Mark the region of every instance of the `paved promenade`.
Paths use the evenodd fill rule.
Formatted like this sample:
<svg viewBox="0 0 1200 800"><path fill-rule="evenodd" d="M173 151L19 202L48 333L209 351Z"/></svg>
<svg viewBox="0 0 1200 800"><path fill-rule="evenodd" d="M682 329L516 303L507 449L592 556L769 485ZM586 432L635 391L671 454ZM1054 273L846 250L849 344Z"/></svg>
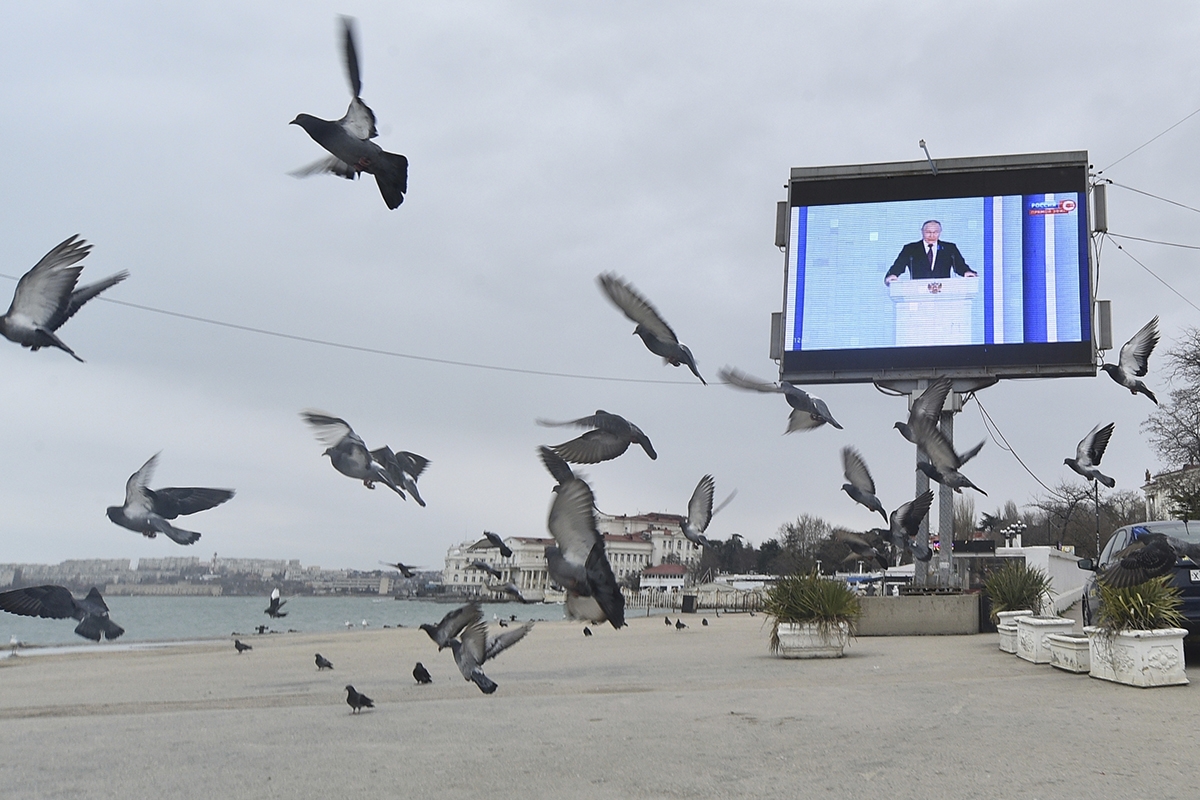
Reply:
<svg viewBox="0 0 1200 800"><path fill-rule="evenodd" d="M840 660L788 661L769 656L763 616L687 616L688 630L665 627L662 617L636 618L622 632L594 625L595 636L583 637L579 623L546 622L484 669L501 687L489 697L461 679L447 650L440 654L420 630L401 629L247 637L255 649L238 657L230 641L146 651L20 656L0 661L0 795L6 798L283 798L476 797L481 799L740 797L785 798L1192 798L1198 790L1195 762L1200 750L1200 687L1134 689L1030 664L998 651L995 636L858 638ZM352 716L344 700L347 682L376 700L376 709ZM433 673L433 685L418 687L409 674L418 659ZM336 670L317 673L314 653L330 658Z"/></svg>

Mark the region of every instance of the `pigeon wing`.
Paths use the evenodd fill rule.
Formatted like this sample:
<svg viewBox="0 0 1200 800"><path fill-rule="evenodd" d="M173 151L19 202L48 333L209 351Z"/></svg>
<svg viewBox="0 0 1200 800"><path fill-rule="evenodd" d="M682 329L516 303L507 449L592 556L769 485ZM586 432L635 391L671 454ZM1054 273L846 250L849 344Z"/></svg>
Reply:
<svg viewBox="0 0 1200 800"><path fill-rule="evenodd" d="M343 15L342 20L344 32L343 45L343 52L347 74L352 94L356 99L361 93L361 81L359 60L355 41L354 28L354 19Z"/></svg>
<svg viewBox="0 0 1200 800"><path fill-rule="evenodd" d="M928 513L932 503L933 491L926 491L913 500L902 505L893 512L890 517L890 526L893 533L900 532L907 536L915 536L921 522Z"/></svg>
<svg viewBox="0 0 1200 800"><path fill-rule="evenodd" d="M622 455L629 447L631 440L628 436L621 436L599 429L589 431L577 438L550 448L566 461L579 464L592 464L610 460Z"/></svg>
<svg viewBox="0 0 1200 800"><path fill-rule="evenodd" d="M345 132L358 140L365 140L376 137L377 133L374 113L361 99L356 97L350 103L344 116L339 123Z"/></svg>
<svg viewBox="0 0 1200 800"><path fill-rule="evenodd" d="M78 606L70 592L64 587L53 585L42 585L8 591L0 592L0 610L23 616L59 619L76 617Z"/></svg>
<svg viewBox="0 0 1200 800"><path fill-rule="evenodd" d="M336 446L347 439L365 449L365 445L345 420L315 411L304 411L301 415L306 422L313 427L317 438L328 446Z"/></svg>
<svg viewBox="0 0 1200 800"><path fill-rule="evenodd" d="M555 540L564 559L578 565L586 564L591 551L597 543L603 543L597 528L594 513L594 496L586 482L577 478L560 486L554 497L548 519L548 529Z"/></svg>
<svg viewBox="0 0 1200 800"><path fill-rule="evenodd" d="M689 501L687 520L698 532L703 533L707 528L713 515L713 500L715 488L715 483L712 475L705 475L699 481Z"/></svg>
<svg viewBox="0 0 1200 800"><path fill-rule="evenodd" d="M848 482L861 491L873 495L876 491L874 482L864 461L858 451L848 446L841 449L845 478Z"/></svg>
<svg viewBox="0 0 1200 800"><path fill-rule="evenodd" d="M938 423L947 396L952 386L952 381L949 377L943 376L930 383L914 403L910 413L908 423L910 427L923 421L934 426Z"/></svg>
<svg viewBox="0 0 1200 800"><path fill-rule="evenodd" d="M1119 359L1120 369L1128 375L1140 377L1147 374L1149 357L1159 340L1159 334L1157 328L1158 316L1156 316L1144 326L1121 348Z"/></svg>
<svg viewBox="0 0 1200 800"><path fill-rule="evenodd" d="M225 502L232 498L236 492L230 490L196 487L169 487L151 491L153 512L168 520L183 515L188 515L212 508Z"/></svg>
<svg viewBox="0 0 1200 800"><path fill-rule="evenodd" d="M1083 439L1079 443L1077 447L1076 459L1081 466L1099 466L1114 429L1114 422L1104 426L1099 424Z"/></svg>
<svg viewBox="0 0 1200 800"><path fill-rule="evenodd" d="M100 281L80 287L71 292L68 302L59 309L46 324L49 329L56 330L75 314L85 303L107 289L126 279L130 274L126 271L122 271Z"/></svg>
<svg viewBox="0 0 1200 800"><path fill-rule="evenodd" d="M762 380L731 367L723 367L718 370L718 379L737 388L765 393L780 393L784 391L781 387L774 383Z"/></svg>
<svg viewBox="0 0 1200 800"><path fill-rule="evenodd" d="M599 540L593 547L586 561L586 571L591 595L604 613L606 618L615 630L625 626L624 605L624 598L606 555L603 541Z"/></svg>
<svg viewBox="0 0 1200 800"><path fill-rule="evenodd" d="M491 660L499 654L519 641L532 629L534 623L530 621L516 629L509 630L487 641L483 661Z"/></svg>
<svg viewBox="0 0 1200 800"><path fill-rule="evenodd" d="M567 462L549 447L541 446L538 448L540 458L547 469L559 484L564 484L575 479L574 473Z"/></svg>
<svg viewBox="0 0 1200 800"><path fill-rule="evenodd" d="M471 624L478 622L482 619L482 611L478 603L471 602L446 614L436 627L436 636L435 640L441 647L451 639L458 637L461 632Z"/></svg>
<svg viewBox="0 0 1200 800"><path fill-rule="evenodd" d="M486 659L487 639L486 627L481 620L476 620L466 626L461 632L460 641L462 646L455 650L456 661L464 678L469 680L473 671L479 668Z"/></svg>
<svg viewBox="0 0 1200 800"><path fill-rule="evenodd" d="M157 464L158 453L152 456L127 480L125 505L126 509L144 514L149 512L152 507L152 501L147 489L147 485L152 478Z"/></svg>
<svg viewBox="0 0 1200 800"><path fill-rule="evenodd" d="M939 471L944 472L958 469L961 465L958 454L954 450L952 444L937 426L927 423L919 423L913 426L913 434L919 446L929 457L930 461Z"/></svg>
<svg viewBox="0 0 1200 800"><path fill-rule="evenodd" d="M354 167L335 157L330 156L287 173L291 176L301 178L318 174L329 173L348 179L353 180L358 177L358 172Z"/></svg>
<svg viewBox="0 0 1200 800"><path fill-rule="evenodd" d="M597 279L602 289L611 301L632 321L650 331L656 338L668 342L678 344L678 337L649 301L639 294L629 283L612 273L602 273Z"/></svg>
<svg viewBox="0 0 1200 800"><path fill-rule="evenodd" d="M82 270L82 266L75 266L91 251L91 246L75 235L62 242L50 251L27 273L18 282L8 314L24 316L37 326L46 326L68 304L70 295Z"/></svg>
<svg viewBox="0 0 1200 800"><path fill-rule="evenodd" d="M411 476L414 480L419 477L430 463L429 459L414 453L406 451L400 451L395 453L395 458L400 468Z"/></svg>

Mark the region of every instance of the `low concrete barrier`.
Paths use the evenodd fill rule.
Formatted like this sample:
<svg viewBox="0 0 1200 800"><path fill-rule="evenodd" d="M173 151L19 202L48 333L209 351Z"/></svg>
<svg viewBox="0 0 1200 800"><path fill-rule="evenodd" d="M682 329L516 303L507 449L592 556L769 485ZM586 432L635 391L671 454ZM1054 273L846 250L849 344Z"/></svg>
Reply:
<svg viewBox="0 0 1200 800"><path fill-rule="evenodd" d="M864 597L860 598L862 613L855 630L857 636L964 635L979 633L979 593L949 595Z"/></svg>

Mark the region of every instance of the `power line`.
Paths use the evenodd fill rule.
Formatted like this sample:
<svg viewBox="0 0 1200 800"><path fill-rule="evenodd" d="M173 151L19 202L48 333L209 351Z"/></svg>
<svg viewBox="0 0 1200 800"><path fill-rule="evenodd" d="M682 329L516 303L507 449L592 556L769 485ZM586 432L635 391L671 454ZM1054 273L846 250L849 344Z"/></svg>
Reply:
<svg viewBox="0 0 1200 800"><path fill-rule="evenodd" d="M1122 239L1131 240L1162 245L1191 250L1200 250L1200 246L1175 243L1145 238L1131 236L1112 233L1106 234L1115 238Z"/></svg>
<svg viewBox="0 0 1200 800"><path fill-rule="evenodd" d="M1033 479L1051 495L1062 500L1066 500L1041 480L1024 462L1004 436L979 399L977 394L972 393L984 421L985 427L993 441L1001 449L1010 453ZM998 434L1001 440L995 439Z"/></svg>
<svg viewBox="0 0 1200 800"><path fill-rule="evenodd" d="M1200 112L1200 108L1198 108L1183 118L1149 140L1107 166L1097 173L1102 173L1144 148Z"/></svg>
<svg viewBox="0 0 1200 800"><path fill-rule="evenodd" d="M1106 183L1124 189L1188 210L1198 213L1200 213L1200 209L1182 203L1122 184L1113 181L1109 179L1104 179Z"/></svg>
<svg viewBox="0 0 1200 800"><path fill-rule="evenodd" d="M125 307L224 328L287 340L351 351L438 364L493 371L583 380L647 384L663 384L692 385L693 381L664 380L592 375L520 368L447 359L400 352L286 333L263 328L228 322L136 303L99 296L97 300ZM0 277L16 281L15 277L0 273Z"/></svg>
<svg viewBox="0 0 1200 800"><path fill-rule="evenodd" d="M1189 305L1200 312L1200 306L1198 306L1168 283L1130 253L1118 242L1114 241L1113 243L1117 248L1151 275L1163 285L1183 300Z"/></svg>

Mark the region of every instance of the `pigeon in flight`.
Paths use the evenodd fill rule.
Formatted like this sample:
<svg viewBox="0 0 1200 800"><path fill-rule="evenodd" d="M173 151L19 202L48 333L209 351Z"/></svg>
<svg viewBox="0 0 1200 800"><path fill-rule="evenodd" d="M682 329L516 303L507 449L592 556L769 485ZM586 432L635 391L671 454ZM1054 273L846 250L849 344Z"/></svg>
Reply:
<svg viewBox="0 0 1200 800"><path fill-rule="evenodd" d="M486 627L481 620L476 620L465 627L461 632L461 639L449 639L448 644L451 648L457 665L465 680L474 682L484 694L493 694L499 686L486 676L481 669L482 665L519 641L532 629L534 624L531 620L520 627L503 633L488 640Z"/></svg>
<svg viewBox="0 0 1200 800"><path fill-rule="evenodd" d="M401 562L385 562L379 561L380 564L391 567L400 571L405 579L409 579L413 578L415 574L414 570L419 568L410 565L406 565Z"/></svg>
<svg viewBox="0 0 1200 800"><path fill-rule="evenodd" d="M675 366L686 364L691 371L703 384L707 385L697 368L694 358L689 348L680 342L674 332L649 301L639 294L632 285L612 273L603 273L596 278L605 294L636 326L633 333L639 336L650 351L663 358L665 363Z"/></svg>
<svg viewBox="0 0 1200 800"><path fill-rule="evenodd" d="M426 507L426 503L421 497L417 488L417 479L430 462L425 458L417 454L405 451L393 452L390 447L386 446L369 452L371 457L377 462L383 466L389 475L397 485L407 491L421 507Z"/></svg>
<svg viewBox="0 0 1200 800"><path fill-rule="evenodd" d="M927 546L921 545L915 540L920 524L929 512L933 498L933 492L928 490L912 500L902 505L889 515L889 530L873 529L868 533L880 536L890 542L896 564L899 564L906 549L912 551L915 560L926 562L932 559L932 550Z"/></svg>
<svg viewBox="0 0 1200 800"><path fill-rule="evenodd" d="M983 441L966 453L960 454L955 451L950 441L940 429L924 420L918 420L913 423L912 431L917 441L917 446L928 455L930 462L918 461L917 468L935 482L952 488L958 494L964 488L971 488L987 497L985 492L960 473L959 469L980 451L984 443Z"/></svg>
<svg viewBox="0 0 1200 800"><path fill-rule="evenodd" d="M471 602L447 613L437 625L426 623L419 625L420 629L425 631L438 647L439 652L445 648L450 640L458 636L469 625L482 619L482 610L477 602Z"/></svg>
<svg viewBox="0 0 1200 800"><path fill-rule="evenodd" d="M507 594L523 604L531 602L523 596L519 589L514 582L510 581L502 585L496 584L486 584L486 589L492 592ZM501 621L503 628L504 623Z"/></svg>
<svg viewBox="0 0 1200 800"><path fill-rule="evenodd" d="M555 488L547 526L556 543L545 548L548 572L552 581L566 591L566 609L569 617L596 623L607 621L617 630L625 625L624 599L605 553L604 542L596 524L594 495L586 482L580 478L574 477ZM549 460L543 452L543 461Z"/></svg>
<svg viewBox="0 0 1200 800"><path fill-rule="evenodd" d="M347 684L345 688L347 692L347 703L352 709L352 714L359 712L363 708L374 708L374 701L365 695L355 690L352 685Z"/></svg>
<svg viewBox="0 0 1200 800"><path fill-rule="evenodd" d="M347 112L340 120L327 121L302 112L290 123L301 126L312 139L329 152L332 156L291 173L298 177L327 172L352 180L364 172L374 175L381 194L389 209L396 209L403 201L407 189L408 161L405 156L386 152L371 140L377 136L375 115L361 98L361 78L352 20L343 16L344 40L343 49L352 96Z"/></svg>
<svg viewBox="0 0 1200 800"><path fill-rule="evenodd" d="M148 538L155 538L160 532L182 546L193 544L200 538L201 534L176 528L167 521L182 515L188 515L212 508L225 502L234 496L234 490L191 487L173 487L150 490L148 484L156 467L158 454L155 454L127 480L125 503L121 506L109 506L106 511L108 518L119 526L142 534Z"/></svg>
<svg viewBox="0 0 1200 800"><path fill-rule="evenodd" d="M1104 426L1097 424L1077 446L1076 458L1070 458L1064 459L1064 464L1089 481L1098 480L1106 486L1113 489L1116 480L1103 474L1097 469L1104 454L1114 429L1114 422Z"/></svg>
<svg viewBox="0 0 1200 800"><path fill-rule="evenodd" d="M1159 334L1157 329L1158 317L1157 315L1122 346L1117 364L1104 364L1100 366L1114 381L1130 390L1131 394L1144 394L1157 405L1157 398L1138 378L1147 375L1148 359L1159 340Z"/></svg>
<svg viewBox="0 0 1200 800"><path fill-rule="evenodd" d="M315 663L319 671L326 669L333 670L333 663L318 653L315 656Z"/></svg>
<svg viewBox="0 0 1200 800"><path fill-rule="evenodd" d="M477 569L485 572L490 576L499 580L503 577L503 573L485 562L481 560L475 559L464 568L469 569Z"/></svg>
<svg viewBox="0 0 1200 800"><path fill-rule="evenodd" d="M703 535L710 523L713 516L726 506L737 495L735 490L714 510L713 501L715 485L712 475L705 475L699 481L689 501L688 514L682 526L682 531L688 540L703 547L712 547L716 544Z"/></svg>
<svg viewBox="0 0 1200 800"><path fill-rule="evenodd" d="M834 534L834 540L844 543L850 548L851 552L843 561L844 563L859 560L878 563L881 569L886 570L890 565L888 558L876 543L869 540L865 537L849 531L837 530Z"/></svg>
<svg viewBox="0 0 1200 800"><path fill-rule="evenodd" d="M1200 565L1200 545L1159 533L1152 533L1140 526L1133 529L1134 540L1114 557L1116 561L1099 576L1106 584L1119 588L1136 586L1149 580L1168 574L1175 568L1178 561L1188 559L1192 568Z"/></svg>
<svg viewBox="0 0 1200 800"><path fill-rule="evenodd" d="M579 464L593 464L614 459L625 453L631 443L639 444L652 460L657 460L657 454L648 438L640 428L619 415L598 409L594 415L564 422L556 422L540 419L536 421L541 426L554 427L576 426L592 429L575 439L549 448L566 461Z"/></svg>
<svg viewBox="0 0 1200 800"><path fill-rule="evenodd" d="M421 662L417 662L412 672L414 678L419 685L428 684L432 682L432 678L427 670Z"/></svg>
<svg viewBox="0 0 1200 800"><path fill-rule="evenodd" d="M287 612L283 612L279 609L288 601L281 599L280 591L278 588L274 588L270 596L269 607L263 611L272 618L279 618L287 616Z"/></svg>
<svg viewBox="0 0 1200 800"><path fill-rule="evenodd" d="M390 488L402 498L407 499L405 494L392 478L386 468L373 457L363 441L353 430L345 420L327 415L321 412L309 410L301 413L302 418L315 429L318 439L328 446L322 454L330 457L333 467L342 474L362 481L367 488L373 489L375 480Z"/></svg>
<svg viewBox="0 0 1200 800"><path fill-rule="evenodd" d="M907 422L896 422L893 427L897 429L906 440L914 444L918 443L912 427L923 424L936 427L940 420L940 416L947 397L952 387L952 381L949 377L943 376L932 381L922 393L913 403Z"/></svg>
<svg viewBox="0 0 1200 800"><path fill-rule="evenodd" d="M872 511L877 511L887 523L887 515L881 503L875 494L875 484L863 459L856 449L847 446L842 448L841 452L845 478L848 482L842 485L842 489L851 499Z"/></svg>
<svg viewBox="0 0 1200 800"><path fill-rule="evenodd" d="M92 246L75 235L56 246L19 280L9 309L0 319L0 335L34 351L44 347L57 347L81 362L81 358L54 333L89 300L128 277L128 272L122 271L95 283L75 288L83 267L77 264L89 254Z"/></svg>
<svg viewBox="0 0 1200 800"><path fill-rule="evenodd" d="M786 381L777 384L756 378L731 367L723 367L718 372L719 379L736 388L763 393L782 393L792 409L786 433L809 430L819 427L827 423L839 429L843 427L832 416L825 402L820 398Z"/></svg>
<svg viewBox="0 0 1200 800"><path fill-rule="evenodd" d="M503 540L498 534L484 530L483 535L491 545L499 549L501 556L507 558L512 557L513 551L505 544Z"/></svg>
<svg viewBox="0 0 1200 800"><path fill-rule="evenodd" d="M0 609L17 615L43 618L62 619L72 618L80 622L74 631L79 636L98 642L102 636L108 640L117 639L125 630L109 619L109 611L97 588L93 587L83 599L75 599L67 588L55 585L42 585L0 592Z"/></svg>
<svg viewBox="0 0 1200 800"><path fill-rule="evenodd" d="M252 646L244 643L239 640L241 639L235 639L234 644L238 655L241 655L244 651L253 650Z"/></svg>

